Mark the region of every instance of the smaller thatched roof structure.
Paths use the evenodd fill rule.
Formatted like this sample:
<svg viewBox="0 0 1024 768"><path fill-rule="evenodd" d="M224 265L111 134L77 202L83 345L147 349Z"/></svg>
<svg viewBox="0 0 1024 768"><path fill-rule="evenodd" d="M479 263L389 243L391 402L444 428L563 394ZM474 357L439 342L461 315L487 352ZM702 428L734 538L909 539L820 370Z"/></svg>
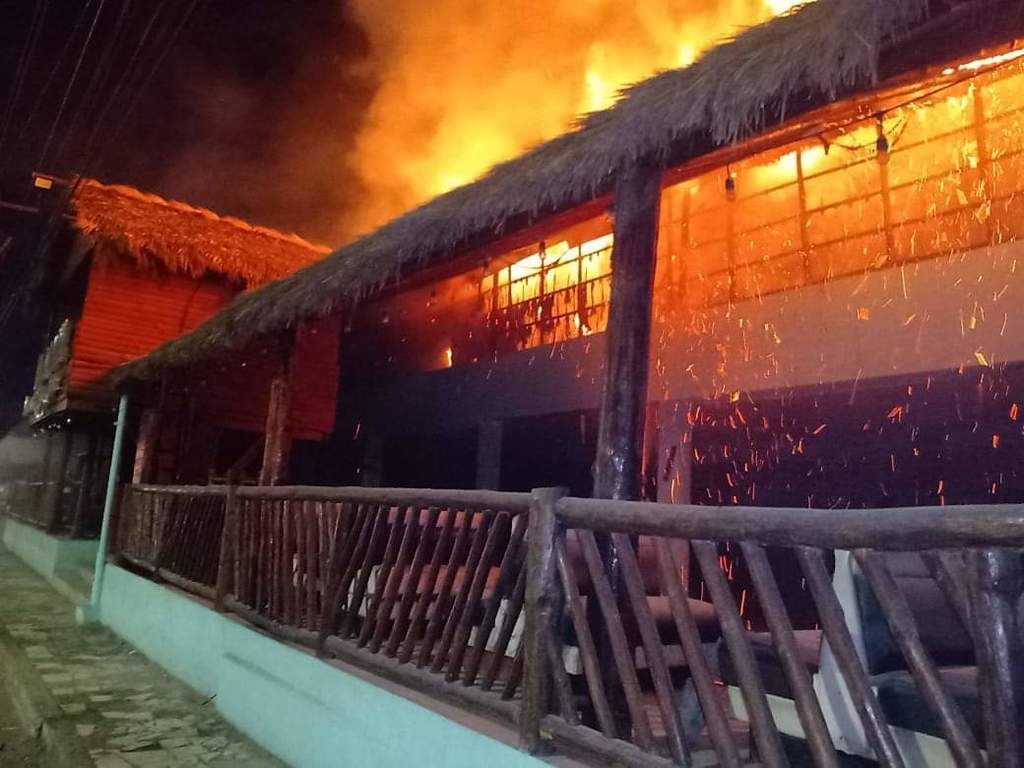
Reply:
<svg viewBox="0 0 1024 768"><path fill-rule="evenodd" d="M70 203L70 211L75 229L97 242L111 245L114 251L130 255L143 269L160 267L172 272L198 278L210 274L220 275L251 288L285 276L322 258L329 250L325 247L312 244L294 234L290 235L177 201L173 201L126 186L105 184L86 178L80 182Z"/></svg>
<svg viewBox="0 0 1024 768"><path fill-rule="evenodd" d="M479 180L435 198L291 276L241 296L206 324L122 369L121 377L152 378L168 367L187 365L227 349L240 349L260 335L282 330L304 319L326 315L359 300L385 284L424 265L456 256L470 244L609 193L619 172L640 160L671 166L747 138L792 116L872 87L878 83L884 53L905 54L906 36L924 28L945 43L929 56L963 54L965 23L989 23L995 7L1024 9L1024 0L817 0L721 43L688 68L669 70L626 89L612 108L586 116L573 130L494 168ZM915 51L901 63L904 69L924 64ZM1011 37L1013 29L992 29L988 37Z"/></svg>

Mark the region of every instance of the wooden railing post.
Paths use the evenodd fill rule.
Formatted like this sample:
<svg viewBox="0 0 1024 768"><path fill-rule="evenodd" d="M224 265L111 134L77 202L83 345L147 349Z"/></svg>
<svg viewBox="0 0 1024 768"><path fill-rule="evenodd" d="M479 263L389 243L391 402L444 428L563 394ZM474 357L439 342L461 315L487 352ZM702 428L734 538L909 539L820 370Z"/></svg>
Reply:
<svg viewBox="0 0 1024 768"><path fill-rule="evenodd" d="M1022 596L1024 592L1024 555L1021 550L1007 549L970 550L968 554L969 575L973 592L972 611L982 717L985 729L988 764L994 768L1021 768L1024 764L1024 652L1022 630Z"/></svg>
<svg viewBox="0 0 1024 768"><path fill-rule="evenodd" d="M548 662L547 644L554 625L554 607L558 601L556 596L555 541L558 526L555 508L558 500L568 494L565 488L534 489L532 496L528 531L527 568L525 598L524 668L522 683L522 700L519 724L520 748L531 753L537 752L542 745L541 722L548 709L551 685L551 673Z"/></svg>
<svg viewBox="0 0 1024 768"><path fill-rule="evenodd" d="M270 389L266 421L263 457L259 480L259 485L281 485L287 477L292 443L290 427L292 400L293 377L295 360L294 350L296 331L284 336L281 345L279 367L270 384Z"/></svg>
<svg viewBox="0 0 1024 768"><path fill-rule="evenodd" d="M233 470L228 472L224 514L220 543L216 590L215 609L219 611L225 611L224 602L232 581L231 577L234 572L235 551L238 544L236 540L238 507L237 490L238 477Z"/></svg>

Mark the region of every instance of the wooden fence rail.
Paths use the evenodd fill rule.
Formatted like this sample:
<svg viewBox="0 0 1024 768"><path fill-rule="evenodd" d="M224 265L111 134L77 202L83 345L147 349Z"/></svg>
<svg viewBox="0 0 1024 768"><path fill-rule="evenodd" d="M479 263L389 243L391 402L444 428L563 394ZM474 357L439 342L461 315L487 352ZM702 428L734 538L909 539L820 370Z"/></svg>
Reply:
<svg viewBox="0 0 1024 768"><path fill-rule="evenodd" d="M834 702L821 699L819 677L833 673L862 727L860 752L889 767L913 764L900 748L886 681L895 679L912 692L955 766L1024 766L1021 734L1024 694L1020 606L1024 587L1024 505L844 511L690 507L568 498L556 488L526 494L421 489L134 486L126 488L117 527L117 554L127 562L210 599L279 636L344 659L396 681L517 723L523 747L534 752L549 746L625 765L789 765L794 734L815 766L837 766L848 743L838 729ZM913 592L923 584L937 597L928 621L953 616L949 633L966 638L956 660L936 639ZM972 715L963 688L949 688L953 663L969 672L983 717ZM873 606L875 640L865 648L850 619ZM791 593L778 571L783 560L798 571L805 592ZM812 604L815 629L806 629L793 609L796 600ZM841 570L852 575L854 597L836 588ZM821 663L807 658L808 637L817 638ZM604 558L610 546L619 556L617 568L609 570ZM732 572L740 560L748 581L741 585ZM874 660L883 644L889 651L882 663ZM906 562L918 569L907 582Z"/></svg>

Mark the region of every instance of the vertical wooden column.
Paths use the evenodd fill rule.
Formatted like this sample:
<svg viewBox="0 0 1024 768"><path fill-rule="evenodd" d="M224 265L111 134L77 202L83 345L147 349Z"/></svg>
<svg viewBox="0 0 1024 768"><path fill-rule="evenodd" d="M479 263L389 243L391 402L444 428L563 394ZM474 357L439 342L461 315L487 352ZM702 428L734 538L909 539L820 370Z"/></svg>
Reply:
<svg viewBox="0 0 1024 768"><path fill-rule="evenodd" d="M70 534L72 538L81 538L85 534L86 522L86 516L93 498L93 482L96 471L96 466L98 447L98 435L94 427L87 435L87 449L81 466L79 491L76 502Z"/></svg>
<svg viewBox="0 0 1024 768"><path fill-rule="evenodd" d="M657 482L657 501L661 503L687 505L692 503L693 497L693 427L689 420L690 402L660 402L658 409L657 440L658 449ZM671 548L682 569L682 574L690 574L689 543L682 541L672 541Z"/></svg>
<svg viewBox="0 0 1024 768"><path fill-rule="evenodd" d="M615 236L612 257L612 287L606 338L606 361L595 469L594 497L625 500L639 498L642 484L644 429L650 348L651 311L658 231L661 172L653 166L637 165L623 172L616 185L614 206Z"/></svg>
<svg viewBox="0 0 1024 768"><path fill-rule="evenodd" d="M259 485L278 485L286 480L290 458L291 444L290 419L295 338L293 332L283 339L281 346L281 357L278 370L271 382L265 433L263 460L259 478Z"/></svg>
<svg viewBox="0 0 1024 768"><path fill-rule="evenodd" d="M155 458L159 447L161 411L158 407L150 407L142 411L135 453L131 484L140 484L152 482L156 463Z"/></svg>
<svg viewBox="0 0 1024 768"><path fill-rule="evenodd" d="M597 448L594 466L594 497L620 500L640 499L643 483L644 439L651 327L651 315L661 192L661 172L653 166L638 164L622 172L617 181L614 196L614 242L612 254L612 282L608 322L605 336L606 352L604 384L601 403ZM605 685L619 730L624 730L628 721L626 701L621 686L614 673L614 655L609 635L596 610L591 609L589 620L593 623L601 665L607 674ZM599 543L613 594L620 592L621 572L619 554L611 537L602 536Z"/></svg>
<svg viewBox="0 0 1024 768"><path fill-rule="evenodd" d="M239 512L237 494L238 474L233 468L228 472L224 519L220 540L215 599L215 609L220 612L225 611L225 599L229 592L238 597L239 584L232 582L238 555L239 543L237 537Z"/></svg>
<svg viewBox="0 0 1024 768"><path fill-rule="evenodd" d="M64 503L64 493L67 482L68 467L73 443L74 434L69 423L60 433L60 445L54 482L50 494L50 507L48 511L47 531L53 533L60 529Z"/></svg>
<svg viewBox="0 0 1024 768"><path fill-rule="evenodd" d="M1024 764L1024 620L1024 555L1020 550L1002 549L981 551L973 550L968 553L969 574L971 583L974 638L979 675L978 686L981 697L981 713L985 728L986 746L990 765L1002 768L1021 768Z"/></svg>
<svg viewBox="0 0 1024 768"><path fill-rule="evenodd" d="M32 506L31 517L38 525L42 519L43 508L48 497L48 486L52 456L54 435L49 430L42 433L44 442L42 462L39 475L39 481L32 495Z"/></svg>
<svg viewBox="0 0 1024 768"><path fill-rule="evenodd" d="M499 490L501 479L502 445L503 435L503 421L490 420L480 424L478 431L477 465L476 470L476 489Z"/></svg>

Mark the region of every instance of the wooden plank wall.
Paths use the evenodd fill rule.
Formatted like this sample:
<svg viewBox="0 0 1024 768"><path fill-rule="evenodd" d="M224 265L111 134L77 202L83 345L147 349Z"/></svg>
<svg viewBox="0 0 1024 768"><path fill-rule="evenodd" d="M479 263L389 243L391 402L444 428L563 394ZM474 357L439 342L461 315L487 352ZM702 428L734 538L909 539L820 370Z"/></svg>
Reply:
<svg viewBox="0 0 1024 768"><path fill-rule="evenodd" d="M111 263L105 261L93 264L82 313L75 335L72 351L68 391L72 397L101 400L113 397L112 389L101 380L114 367L148 353L163 343L193 329L210 317L235 296L239 289L222 280L208 279L198 280L178 275L145 273L125 262Z"/></svg>
<svg viewBox="0 0 1024 768"><path fill-rule="evenodd" d="M265 428L271 381L278 370L278 353L268 345L236 353L223 354L200 375L192 374L188 379L196 385L201 409L208 419L225 428L261 433ZM317 320L302 326L296 336L290 428L295 439L319 440L332 432L334 427L339 370L339 342L340 320L335 316Z"/></svg>

